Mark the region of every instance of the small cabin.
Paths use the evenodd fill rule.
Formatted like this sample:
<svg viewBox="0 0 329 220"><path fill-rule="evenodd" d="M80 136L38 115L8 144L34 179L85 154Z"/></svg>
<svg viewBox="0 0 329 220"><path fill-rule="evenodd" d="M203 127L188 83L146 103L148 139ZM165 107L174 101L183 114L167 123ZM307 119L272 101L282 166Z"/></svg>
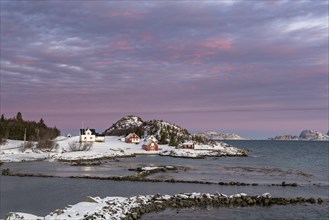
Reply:
<svg viewBox="0 0 329 220"><path fill-rule="evenodd" d="M195 148L195 144L192 142L185 142L181 144L180 143L179 148L186 149L194 149Z"/></svg>
<svg viewBox="0 0 329 220"><path fill-rule="evenodd" d="M158 151L158 141L153 135L151 136L150 136L144 140L145 142L142 147L144 150L149 151Z"/></svg>
<svg viewBox="0 0 329 220"><path fill-rule="evenodd" d="M105 135L100 134L96 133L95 141L98 142L105 142Z"/></svg>
<svg viewBox="0 0 329 220"><path fill-rule="evenodd" d="M131 133L125 137L125 142L128 143L140 143L140 141L141 141L139 136L138 135L134 133Z"/></svg>
<svg viewBox="0 0 329 220"><path fill-rule="evenodd" d="M96 134L95 129L91 129L87 128L88 129L80 129L80 142L105 142L105 136L97 133Z"/></svg>

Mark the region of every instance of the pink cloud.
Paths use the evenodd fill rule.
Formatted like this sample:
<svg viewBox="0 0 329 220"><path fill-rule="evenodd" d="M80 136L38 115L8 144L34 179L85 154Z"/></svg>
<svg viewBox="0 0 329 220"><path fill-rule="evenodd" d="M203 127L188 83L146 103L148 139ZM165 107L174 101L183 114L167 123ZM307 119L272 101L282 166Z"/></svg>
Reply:
<svg viewBox="0 0 329 220"><path fill-rule="evenodd" d="M114 44L116 49L123 50L128 50L134 48L134 47L128 40L120 39L122 40L117 40L112 43L113 44Z"/></svg>
<svg viewBox="0 0 329 220"><path fill-rule="evenodd" d="M121 11L117 10L119 11L114 11L110 13L110 17L116 17L120 18L121 17L125 17L133 19L141 19L145 17L146 15L146 13L138 12L139 11L127 10L119 10Z"/></svg>
<svg viewBox="0 0 329 220"><path fill-rule="evenodd" d="M200 51L196 51L192 53L192 62L190 63L195 64L196 64L200 63L201 59L205 58L206 57L210 57L216 55L217 53L216 51L204 50L198 50Z"/></svg>
<svg viewBox="0 0 329 220"><path fill-rule="evenodd" d="M16 61L16 64L23 65L30 65L36 63L34 61L28 60L20 60Z"/></svg>
<svg viewBox="0 0 329 220"><path fill-rule="evenodd" d="M292 55L296 53L295 49L287 47L270 46L269 45L264 48L264 49L272 54L279 55Z"/></svg>
<svg viewBox="0 0 329 220"><path fill-rule="evenodd" d="M142 34L141 37L141 39L148 41L152 41L156 39L154 35L150 34Z"/></svg>
<svg viewBox="0 0 329 220"><path fill-rule="evenodd" d="M92 65L101 66L105 65L109 65L113 64L113 62L109 60L103 60L105 61L100 61L92 62Z"/></svg>
<svg viewBox="0 0 329 220"><path fill-rule="evenodd" d="M202 43L202 46L209 48L218 49L230 49L232 48L232 44L231 40L227 39L216 39L214 40L207 40Z"/></svg>

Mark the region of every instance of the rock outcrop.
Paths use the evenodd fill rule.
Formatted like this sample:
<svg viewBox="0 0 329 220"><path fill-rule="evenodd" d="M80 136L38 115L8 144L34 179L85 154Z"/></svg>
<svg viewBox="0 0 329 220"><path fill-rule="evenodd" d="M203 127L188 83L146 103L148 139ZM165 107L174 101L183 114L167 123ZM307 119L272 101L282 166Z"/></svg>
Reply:
<svg viewBox="0 0 329 220"><path fill-rule="evenodd" d="M273 138L271 139L274 140L299 140L299 137L294 135L279 135Z"/></svg>

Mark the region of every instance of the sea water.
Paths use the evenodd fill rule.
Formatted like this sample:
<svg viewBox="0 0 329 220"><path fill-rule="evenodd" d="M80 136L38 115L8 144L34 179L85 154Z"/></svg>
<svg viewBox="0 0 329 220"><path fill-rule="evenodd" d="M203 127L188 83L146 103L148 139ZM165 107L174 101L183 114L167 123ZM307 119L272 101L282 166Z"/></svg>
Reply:
<svg viewBox="0 0 329 220"><path fill-rule="evenodd" d="M220 181L226 182L235 181L250 183L258 183L260 186L223 186L216 184L209 185L201 184L130 182L118 182L114 181L58 178L13 177L1 176L0 183L1 188L0 201L0 218L4 218L5 214L10 211L18 211L41 215L45 215L58 208L63 208L68 205L83 201L86 196L128 196L159 193L170 194L185 192L195 192L232 194L243 192L251 195L269 192L275 197L320 197L324 199L329 199L329 168L329 142L293 141L225 141L234 146L249 150L249 157L226 157L198 159L190 159L143 155L131 158L123 158L106 161L98 166L72 166L68 164L52 162L38 162L6 163L1 168L9 168L15 172L28 173L40 173L64 177L71 176L105 176L132 175L136 172L129 171L128 168L136 168L140 166L149 166L172 165L179 167L178 171L154 174L148 177L163 179L172 178L184 180L202 180L216 183ZM225 208L211 208L207 209L195 208L192 213L191 209L173 210L169 209L160 213L151 213L146 215L141 219L148 219L157 216L157 219L201 219L205 216L209 219L225 219L229 218L242 219L278 219L277 212L291 219L293 215L298 219L328 218L328 207L321 205L314 206L290 206L265 208L261 207L254 207L233 209ZM284 181L288 183L296 182L299 187L285 187L269 186L273 183L278 184Z"/></svg>

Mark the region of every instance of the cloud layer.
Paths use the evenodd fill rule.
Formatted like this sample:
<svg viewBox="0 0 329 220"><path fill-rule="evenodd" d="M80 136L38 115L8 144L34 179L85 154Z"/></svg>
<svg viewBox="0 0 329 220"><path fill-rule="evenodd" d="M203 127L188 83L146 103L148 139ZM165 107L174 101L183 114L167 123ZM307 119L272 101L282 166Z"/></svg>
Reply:
<svg viewBox="0 0 329 220"><path fill-rule="evenodd" d="M241 1L187 1L175 2L161 1L115 2L101 1L92 2L86 1L1 1L1 111L9 116L19 111L28 117L41 117L63 129L71 129L80 125L81 121L101 129L108 127L119 117L126 114L138 114L148 118L161 118L181 124L191 129L297 131L308 128L324 131L328 128L328 1L257 1L253 2Z"/></svg>

